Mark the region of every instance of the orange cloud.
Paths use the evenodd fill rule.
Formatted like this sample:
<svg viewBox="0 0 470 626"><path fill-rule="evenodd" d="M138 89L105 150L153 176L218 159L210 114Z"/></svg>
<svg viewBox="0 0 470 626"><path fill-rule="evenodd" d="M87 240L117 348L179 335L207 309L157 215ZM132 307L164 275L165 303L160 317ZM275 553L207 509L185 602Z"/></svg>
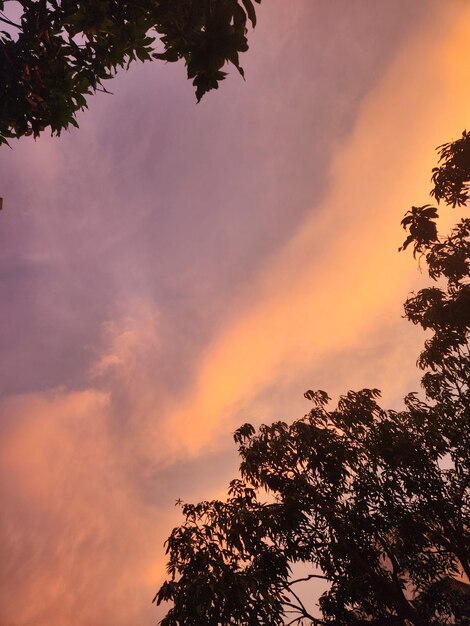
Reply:
<svg viewBox="0 0 470 626"><path fill-rule="evenodd" d="M469 57L470 45L467 34L470 26L470 7L455 3L439 13L398 55L381 82L365 101L351 137L339 151L332 165L330 190L321 206L315 208L294 237L249 288L230 321L213 340L202 360L194 387L167 418L168 452L175 444L180 454L198 454L220 434L234 427L233 417L242 408L247 412L259 393L273 382L292 378L331 355L360 347L373 329L390 324L399 337L399 309L394 304L402 301L410 287L417 282L415 265L408 255L398 255L396 251L403 238L399 223L408 203L429 202L429 174L435 163L435 146L449 138L458 136L466 125L470 101L469 77L455 70L455 62Z"/></svg>
<svg viewBox="0 0 470 626"><path fill-rule="evenodd" d="M12 399L2 405L2 413L8 416L10 427L2 440L0 473L2 477L2 574L0 620L5 625L6 616L15 615L19 624L77 624L84 625L137 623L142 617L142 608L146 609L148 618L153 614L149 605L155 581L149 580L144 567L156 562L160 548L152 539L164 516L140 498L109 432L109 396L97 390L69 393L60 391ZM149 552L149 546L155 546L155 553Z"/></svg>
<svg viewBox="0 0 470 626"><path fill-rule="evenodd" d="M192 385L183 386L176 400L158 383L159 329L153 307L137 302L134 313L106 326L106 341L91 370L87 389L73 392L63 389L3 400L0 409L7 423L1 445L2 545L2 584L0 588L0 623L11 626L32 626L94 626L98 624L118 626L153 622L155 612L149 601L163 569L161 545L174 515L168 505L177 497L178 467L216 447L229 445L228 433L241 421L253 414L260 419L276 419L281 387L295 417L298 382L315 375L336 392L370 381L392 389L391 397L399 397L414 374L414 359L421 338L400 320L400 304L417 277L411 256L395 253L404 236L398 224L408 202L426 202L435 146L463 130L470 101L469 80L454 68L469 56L470 7L449 2L402 51L380 83L365 101L352 136L338 151L331 169L329 193L286 246L247 287L224 326L219 328L201 359ZM157 491L165 482L171 495ZM220 481L227 469L220 467Z"/></svg>

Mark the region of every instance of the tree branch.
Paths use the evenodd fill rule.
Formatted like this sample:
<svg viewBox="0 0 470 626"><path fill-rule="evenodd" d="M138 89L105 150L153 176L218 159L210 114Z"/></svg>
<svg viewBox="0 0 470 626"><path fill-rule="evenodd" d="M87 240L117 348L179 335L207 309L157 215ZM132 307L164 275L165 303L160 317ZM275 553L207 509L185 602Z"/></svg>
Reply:
<svg viewBox="0 0 470 626"><path fill-rule="evenodd" d="M9 19L2 13L0 13L0 21L12 26L18 29L21 29L22 27Z"/></svg>
<svg viewBox="0 0 470 626"><path fill-rule="evenodd" d="M325 575L310 574L308 576L294 580L289 582L289 585L294 584L301 582L305 582L315 578L324 580L328 581L328 579Z"/></svg>

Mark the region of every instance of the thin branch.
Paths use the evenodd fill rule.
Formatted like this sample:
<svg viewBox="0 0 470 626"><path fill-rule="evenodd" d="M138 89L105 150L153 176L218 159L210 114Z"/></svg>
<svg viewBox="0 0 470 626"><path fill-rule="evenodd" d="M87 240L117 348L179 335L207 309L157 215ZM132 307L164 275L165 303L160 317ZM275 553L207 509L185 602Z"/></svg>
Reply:
<svg viewBox="0 0 470 626"><path fill-rule="evenodd" d="M303 608L285 600L284 604L294 609L300 613L302 613L297 621L301 619L305 618L309 619L314 626L323 626L327 623L322 620L314 617L310 614ZM290 623L295 623L296 619L294 621Z"/></svg>
<svg viewBox="0 0 470 626"><path fill-rule="evenodd" d="M312 623L317 624L321 624L325 623L319 620L318 620L311 615L309 613L305 607L303 603L297 594L291 589L289 589L289 593L293 595L295 599L298 603L300 609L303 614L303 616L313 621L312 622Z"/></svg>
<svg viewBox="0 0 470 626"><path fill-rule="evenodd" d="M328 580L327 576L316 574L310 574L308 576L294 580L289 582L289 585L294 584L301 582L305 582L315 578L316 579Z"/></svg>
<svg viewBox="0 0 470 626"><path fill-rule="evenodd" d="M0 21L12 26L18 29L21 29L22 27L9 19L2 13L0 13Z"/></svg>
<svg viewBox="0 0 470 626"><path fill-rule="evenodd" d="M95 90L95 91L103 93L110 95L114 95L113 92L111 92L103 87L103 88L96 87Z"/></svg>

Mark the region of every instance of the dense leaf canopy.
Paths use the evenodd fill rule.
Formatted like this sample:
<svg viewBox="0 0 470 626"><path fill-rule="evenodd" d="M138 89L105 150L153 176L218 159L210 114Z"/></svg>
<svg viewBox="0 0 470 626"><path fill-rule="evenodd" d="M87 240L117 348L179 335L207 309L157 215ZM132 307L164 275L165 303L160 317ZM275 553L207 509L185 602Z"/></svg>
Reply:
<svg viewBox="0 0 470 626"><path fill-rule="evenodd" d="M437 208L413 207L402 222L410 234L404 245L413 245L415 254L424 256L433 285L411 296L405 303L405 317L427 331L429 336L417 363L423 370L424 399L409 393L402 411L384 410L378 405L379 391L373 388L345 394L331 410L327 393L308 391L305 397L314 404L309 413L293 423L278 422L255 429L247 423L234 434L241 458L240 477L231 483L227 500L183 505L184 523L173 531L167 543L169 577L156 595L157 604L169 600L172 604L161 626L256 626L331 624L348 626L379 625L422 626L470 623L470 547L469 522L470 361L469 350L470 306L470 219L463 218L445 238L439 235L436 224ZM441 149L441 169L434 170L434 197L458 205L470 180L470 167L459 169L457 178L453 166L468 135L464 134L462 139ZM297 563L309 568L302 581L324 578L330 585L319 601L319 613L313 613L314 598L300 592L294 573ZM445 179L446 167L451 179Z"/></svg>
<svg viewBox="0 0 470 626"><path fill-rule="evenodd" d="M119 67L128 67L132 61L158 59L170 62L184 60L189 77L193 82L198 100L208 91L217 87L227 74L222 69L226 63L232 63L243 76L238 54L247 50L247 22L256 23L254 0L54 0L0 0L0 20L7 30L0 31L0 145L10 138L32 135L36 136L47 127L58 134L70 124L77 126L75 113L86 106L87 96L103 88L103 81L112 78ZM22 7L19 17L3 11L14 4Z"/></svg>

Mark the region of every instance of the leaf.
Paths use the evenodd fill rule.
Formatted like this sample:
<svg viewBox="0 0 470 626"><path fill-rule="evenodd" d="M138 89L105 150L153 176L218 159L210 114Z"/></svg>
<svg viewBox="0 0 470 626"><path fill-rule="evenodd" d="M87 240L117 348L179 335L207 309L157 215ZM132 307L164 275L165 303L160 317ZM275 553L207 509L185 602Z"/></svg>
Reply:
<svg viewBox="0 0 470 626"><path fill-rule="evenodd" d="M253 4L251 0L242 0L244 6L248 16L252 24L253 28L256 26L256 12Z"/></svg>

